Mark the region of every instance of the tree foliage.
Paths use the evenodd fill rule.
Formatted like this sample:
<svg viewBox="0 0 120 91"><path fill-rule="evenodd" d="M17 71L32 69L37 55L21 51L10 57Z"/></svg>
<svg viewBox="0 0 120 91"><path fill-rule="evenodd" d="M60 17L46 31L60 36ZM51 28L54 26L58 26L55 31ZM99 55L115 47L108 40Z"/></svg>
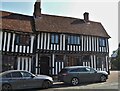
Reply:
<svg viewBox="0 0 120 91"><path fill-rule="evenodd" d="M120 70L120 47L118 50L118 54L116 58L117 59L112 60L111 65L112 65L112 69L115 70Z"/></svg>

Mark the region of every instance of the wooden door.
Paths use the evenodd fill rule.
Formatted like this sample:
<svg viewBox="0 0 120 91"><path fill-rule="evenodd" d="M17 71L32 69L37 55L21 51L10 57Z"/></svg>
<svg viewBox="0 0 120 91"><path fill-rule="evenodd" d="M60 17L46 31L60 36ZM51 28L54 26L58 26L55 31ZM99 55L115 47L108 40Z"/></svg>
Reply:
<svg viewBox="0 0 120 91"><path fill-rule="evenodd" d="M49 75L49 57L45 56L44 56L40 58L40 73L44 75Z"/></svg>

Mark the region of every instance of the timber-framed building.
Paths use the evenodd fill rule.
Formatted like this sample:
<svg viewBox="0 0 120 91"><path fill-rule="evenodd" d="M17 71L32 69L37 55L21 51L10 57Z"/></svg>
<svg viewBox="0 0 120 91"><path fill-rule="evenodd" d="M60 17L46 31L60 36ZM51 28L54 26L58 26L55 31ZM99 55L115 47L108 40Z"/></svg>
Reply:
<svg viewBox="0 0 120 91"><path fill-rule="evenodd" d="M84 16L84 19L74 18L70 17L58 16L53 15L41 14L40 2L35 2L33 16L23 15L4 11L0 11L2 13L1 16L2 22L0 22L0 26L2 26L0 29L0 49L2 56L2 63L3 71L7 70L12 69L26 70L36 74L57 75L60 70L66 66L71 66L75 65L80 66L89 66L101 71L103 70L109 72L109 45L108 40L110 37L100 22L90 21L89 18L89 13L85 12L83 16Z"/></svg>

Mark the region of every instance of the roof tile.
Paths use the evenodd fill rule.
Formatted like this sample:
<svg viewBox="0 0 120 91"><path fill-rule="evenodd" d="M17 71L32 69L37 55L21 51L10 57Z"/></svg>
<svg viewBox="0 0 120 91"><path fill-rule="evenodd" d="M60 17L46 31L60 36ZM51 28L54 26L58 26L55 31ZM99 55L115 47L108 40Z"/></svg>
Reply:
<svg viewBox="0 0 120 91"><path fill-rule="evenodd" d="M11 30L23 32L32 32L32 28L33 26L32 25L33 21L32 16L29 16L18 14L13 13L4 11L0 11L0 29L7 30Z"/></svg>
<svg viewBox="0 0 120 91"><path fill-rule="evenodd" d="M36 30L39 31L47 32L51 32L66 33L72 33L76 34L89 35L95 36L106 37L110 38L110 36L109 36L104 28L101 23L97 22L93 22L93 21L86 22L82 19L68 17L56 16L52 15L48 15L42 14L42 16L38 18L35 19Z"/></svg>
<svg viewBox="0 0 120 91"><path fill-rule="evenodd" d="M37 18L36 17L34 22L33 18L34 20L33 16L30 16L19 14L3 11L0 11L0 20L1 18L0 25L0 29L7 30L19 31L24 32L33 32L34 27L34 23L35 25L36 31L41 32L41 31L44 32L51 32L64 33L68 33L79 34L86 35L97 36L110 38L110 36L109 36L104 28L101 23L97 22L91 21L86 22L82 19L67 17L51 15L42 14L41 17Z"/></svg>

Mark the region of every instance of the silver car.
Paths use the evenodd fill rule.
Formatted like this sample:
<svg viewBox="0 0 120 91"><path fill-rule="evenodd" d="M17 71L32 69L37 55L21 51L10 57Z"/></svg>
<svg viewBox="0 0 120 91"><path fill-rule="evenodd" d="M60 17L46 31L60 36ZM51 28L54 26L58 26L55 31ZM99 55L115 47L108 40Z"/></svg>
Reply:
<svg viewBox="0 0 120 91"><path fill-rule="evenodd" d="M2 90L3 91L10 91L16 89L24 89L39 88L49 88L51 85L52 87L53 81L52 77L51 77L44 75L37 75L37 76L27 71L15 70L9 70L11 71L6 71L2 73L0 73L0 82Z"/></svg>
<svg viewBox="0 0 120 91"><path fill-rule="evenodd" d="M66 67L62 69L58 75L58 79L63 82L72 84L73 85L78 85L79 83L86 82L95 82L99 81L103 82L107 80L108 78L108 73L105 71L98 71L90 67L82 66L72 66L70 67Z"/></svg>

